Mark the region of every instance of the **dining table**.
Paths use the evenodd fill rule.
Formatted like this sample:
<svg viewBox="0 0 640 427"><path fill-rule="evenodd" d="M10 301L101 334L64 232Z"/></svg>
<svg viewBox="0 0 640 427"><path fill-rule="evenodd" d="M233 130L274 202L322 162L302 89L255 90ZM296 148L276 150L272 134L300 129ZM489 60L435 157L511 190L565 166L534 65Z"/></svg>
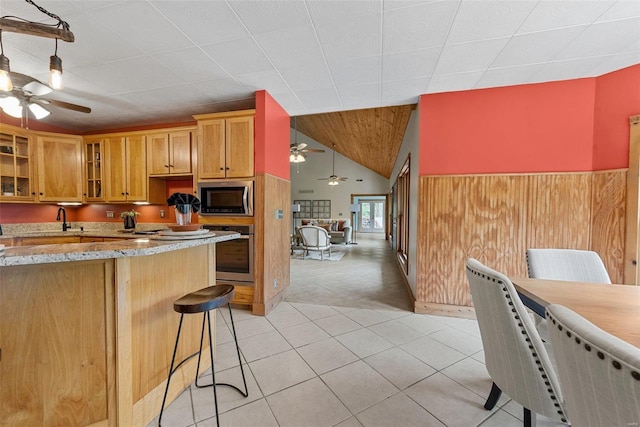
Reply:
<svg viewBox="0 0 640 427"><path fill-rule="evenodd" d="M511 280L525 306L544 317L545 307L551 304L560 304L574 311L601 329L635 346L640 348L640 286L633 285L605 284L525 278L515 278Z"/></svg>

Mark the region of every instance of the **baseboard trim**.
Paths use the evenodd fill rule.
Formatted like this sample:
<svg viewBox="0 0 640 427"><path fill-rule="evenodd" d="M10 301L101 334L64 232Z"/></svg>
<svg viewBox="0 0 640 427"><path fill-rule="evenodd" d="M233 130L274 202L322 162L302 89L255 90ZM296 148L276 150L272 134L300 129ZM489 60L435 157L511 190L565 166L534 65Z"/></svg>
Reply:
<svg viewBox="0 0 640 427"><path fill-rule="evenodd" d="M443 304L432 303L420 301L416 301L414 311L420 314L428 314L472 319L476 319L475 308L468 306L463 306Z"/></svg>

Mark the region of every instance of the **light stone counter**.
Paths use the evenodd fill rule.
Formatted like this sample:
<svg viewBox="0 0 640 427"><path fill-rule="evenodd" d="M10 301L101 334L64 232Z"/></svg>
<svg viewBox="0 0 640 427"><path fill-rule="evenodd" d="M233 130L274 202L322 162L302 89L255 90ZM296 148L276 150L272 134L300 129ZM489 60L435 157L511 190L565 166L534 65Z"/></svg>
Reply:
<svg viewBox="0 0 640 427"><path fill-rule="evenodd" d="M233 232L217 231L209 237L186 240L154 240L153 236L139 235L114 231L96 231L68 232L37 232L3 236L7 238L29 236L33 237L56 236L72 236L121 238L124 240L105 242L54 244L43 245L6 247L4 256L0 256L0 266L11 266L93 260L151 255L239 238L241 234Z"/></svg>

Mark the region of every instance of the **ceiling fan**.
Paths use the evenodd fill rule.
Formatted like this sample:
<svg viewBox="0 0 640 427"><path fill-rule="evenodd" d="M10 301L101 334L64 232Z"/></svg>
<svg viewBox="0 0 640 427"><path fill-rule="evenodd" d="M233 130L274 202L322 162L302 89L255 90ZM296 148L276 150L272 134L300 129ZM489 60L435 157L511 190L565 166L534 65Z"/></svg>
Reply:
<svg viewBox="0 0 640 427"><path fill-rule="evenodd" d="M295 142L290 145L290 163L300 163L306 161L306 153L322 153L326 150L307 148L307 143L298 143L297 140L298 133L297 130L297 121L294 117Z"/></svg>
<svg viewBox="0 0 640 427"><path fill-rule="evenodd" d="M328 181L328 185L333 186L334 186L338 185L340 181L345 181L349 178L343 177L338 177L335 173L335 144L333 144L334 150L333 148L332 159L332 175L331 175L327 178L320 178L317 180L326 180Z"/></svg>
<svg viewBox="0 0 640 427"><path fill-rule="evenodd" d="M85 113L91 113L90 108L45 97L43 96L52 92L52 89L35 78L20 73L10 72L10 76L14 88L10 91L0 91L0 108L9 115L16 118L28 119L28 110L37 119L41 119L47 116L51 113L46 107L50 106L62 108Z"/></svg>

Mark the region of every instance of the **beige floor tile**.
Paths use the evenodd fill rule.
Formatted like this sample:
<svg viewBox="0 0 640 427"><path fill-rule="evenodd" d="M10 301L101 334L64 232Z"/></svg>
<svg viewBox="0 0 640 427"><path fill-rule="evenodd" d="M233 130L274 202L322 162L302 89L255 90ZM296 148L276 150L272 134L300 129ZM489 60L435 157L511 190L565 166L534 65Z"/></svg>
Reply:
<svg viewBox="0 0 640 427"><path fill-rule="evenodd" d="M312 322L308 321L307 322L280 330L281 335L295 348L331 338L328 334Z"/></svg>
<svg viewBox="0 0 640 427"><path fill-rule="evenodd" d="M316 376L314 372L299 354L292 350L250 363L251 369L264 395L266 396L310 379Z"/></svg>
<svg viewBox="0 0 640 427"><path fill-rule="evenodd" d="M331 307L324 305L301 303L291 303L289 304L295 308L309 319L314 320L339 314L337 310Z"/></svg>
<svg viewBox="0 0 640 427"><path fill-rule="evenodd" d="M371 356L364 359L364 361L397 387L402 390L420 381L436 372L433 368L417 359L404 351L396 347L384 351Z"/></svg>
<svg viewBox="0 0 640 427"><path fill-rule="evenodd" d="M270 427L278 427L278 424L264 398L259 400L226 412L220 415L220 425L226 427L247 427L251 426ZM214 417L198 422L198 427L217 427L215 416Z"/></svg>
<svg viewBox="0 0 640 427"><path fill-rule="evenodd" d="M358 360L358 357L341 344L334 338L304 346L297 349L298 352L312 368L319 375L341 367Z"/></svg>
<svg viewBox="0 0 640 427"><path fill-rule="evenodd" d="M438 331L428 335L430 337L468 356L474 354L483 349L482 341L479 337L463 332L453 327L445 330Z"/></svg>
<svg viewBox="0 0 640 427"><path fill-rule="evenodd" d="M345 313L346 316L355 321L361 325L367 327L376 324L384 322L390 319L385 312L380 310L364 309L359 309Z"/></svg>
<svg viewBox="0 0 640 427"><path fill-rule="evenodd" d="M406 343L426 335L426 334L419 331L409 326L405 323L401 322L401 318L392 320L370 326L368 329L396 345L398 345Z"/></svg>
<svg viewBox="0 0 640 427"><path fill-rule="evenodd" d="M288 310L283 312L271 313L267 316L267 320L278 330L289 327L294 326L298 324L304 323L309 321L309 319L299 312L294 309L292 310Z"/></svg>
<svg viewBox="0 0 640 427"><path fill-rule="evenodd" d="M323 318L316 321L314 323L320 327L332 336L335 336L349 332L362 328L362 326L347 317L343 314L340 314L332 316Z"/></svg>
<svg viewBox="0 0 640 427"><path fill-rule="evenodd" d="M283 338L281 334L274 330L262 334L239 340L239 345L242 353L246 360L250 362L292 349L290 344Z"/></svg>
<svg viewBox="0 0 640 427"><path fill-rule="evenodd" d="M520 427L523 425L523 421L517 418L502 410L498 410L498 411L482 423L480 426L485 427Z"/></svg>
<svg viewBox="0 0 640 427"><path fill-rule="evenodd" d="M489 396L492 384L492 380L487 371L485 365L472 358L468 357L442 370L441 373L485 399ZM504 395L501 399L506 399ZM507 403L505 400L501 404Z"/></svg>
<svg viewBox="0 0 640 427"><path fill-rule="evenodd" d="M368 329L360 329L355 331L350 332L337 336L336 339L342 344L359 357L363 358L387 349L393 347L393 344Z"/></svg>
<svg viewBox="0 0 640 427"><path fill-rule="evenodd" d="M246 338L257 335L267 332L272 331L275 329L268 320L264 317L253 317L238 321L234 319L235 328L238 339Z"/></svg>
<svg viewBox="0 0 640 427"><path fill-rule="evenodd" d="M437 370L443 369L466 357L465 355L427 336L426 336L399 346L401 348L422 361L428 364Z"/></svg>
<svg viewBox="0 0 640 427"><path fill-rule="evenodd" d="M383 400L399 391L396 387L363 361L358 361L325 374L320 377L348 409L355 414Z"/></svg>
<svg viewBox="0 0 640 427"><path fill-rule="evenodd" d="M267 397L267 400L280 427L331 427L352 416L347 409L320 379L316 378L310 380Z"/></svg>
<svg viewBox="0 0 640 427"><path fill-rule="evenodd" d="M362 424L358 421L356 417L354 416L336 425L335 427L362 427Z"/></svg>
<svg viewBox="0 0 640 427"><path fill-rule="evenodd" d="M216 345L215 361L215 366L216 372L223 371L232 367L239 365L237 351L235 341L231 341L223 344ZM241 355L241 360L243 360L242 357L242 352Z"/></svg>
<svg viewBox="0 0 640 427"><path fill-rule="evenodd" d="M162 426L182 427L193 426L195 422L191 400L191 392L190 388L187 388L169 405L164 408L162 419ZM148 427L152 427L158 426L158 417L157 417L147 424ZM158 408L158 413L160 412L160 408Z"/></svg>
<svg viewBox="0 0 640 427"><path fill-rule="evenodd" d="M429 334L441 330L448 328L447 324L437 320L432 316L425 315L419 314L411 314L413 315L406 316L399 319L399 321L414 329L423 334Z"/></svg>
<svg viewBox="0 0 640 427"><path fill-rule="evenodd" d="M423 408L403 393L399 393L363 411L356 415L357 418L364 427L387 427L391 426L414 427L443 427L444 425Z"/></svg>

